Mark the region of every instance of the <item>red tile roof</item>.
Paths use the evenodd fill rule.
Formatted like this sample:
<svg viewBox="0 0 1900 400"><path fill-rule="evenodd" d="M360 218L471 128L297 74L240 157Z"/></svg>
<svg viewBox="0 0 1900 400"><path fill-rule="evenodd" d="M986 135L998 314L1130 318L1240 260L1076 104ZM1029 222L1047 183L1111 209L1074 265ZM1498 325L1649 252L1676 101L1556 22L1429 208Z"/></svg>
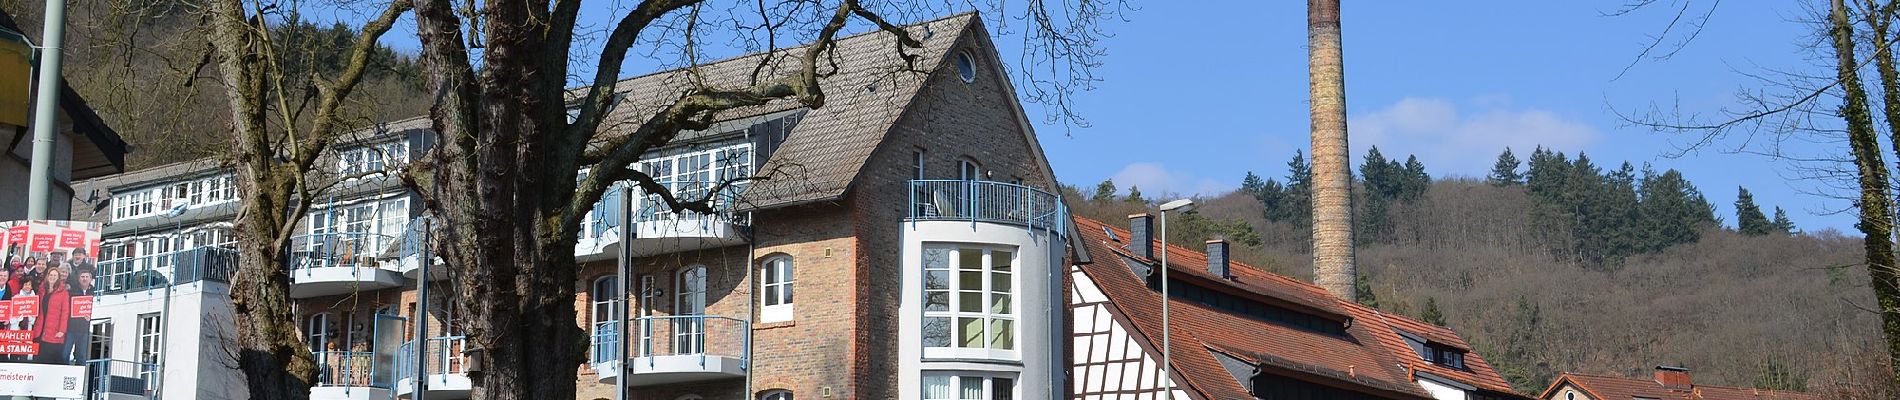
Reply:
<svg viewBox="0 0 1900 400"><path fill-rule="evenodd" d="M1624 400L1642 398L1668 400L1820 400L1821 396L1807 393L1707 385L1693 385L1687 390L1666 388L1658 382L1649 378L1631 378L1569 373L1564 373L1539 398L1550 398L1555 390L1568 384L1577 387L1594 400Z"/></svg>
<svg viewBox="0 0 1900 400"><path fill-rule="evenodd" d="M1469 347L1450 330L1383 313L1331 296L1320 287L1237 262L1229 264L1230 280L1216 277L1206 271L1206 256L1202 252L1177 246L1167 246L1171 279L1191 282L1247 298L1327 318L1352 321L1343 337L1240 316L1191 301L1172 299L1174 367L1182 387L1210 399L1252 398L1215 357L1216 352L1248 362L1262 365L1279 375L1382 397L1404 399L1429 397L1422 387L1413 382L1408 365L1430 364L1419 360L1393 329L1402 329L1460 348ZM1076 234L1093 263L1080 268L1125 316L1154 316L1160 314L1160 297L1131 271L1125 260L1140 260L1153 265L1154 260L1142 260L1123 248L1124 241L1113 239L1104 229L1113 230L1116 239L1131 237L1127 230L1077 216ZM1468 372L1433 366L1418 366L1421 370L1488 390L1511 394L1509 387L1481 357L1467 353ZM1161 325L1159 318L1128 318L1134 333L1159 347Z"/></svg>

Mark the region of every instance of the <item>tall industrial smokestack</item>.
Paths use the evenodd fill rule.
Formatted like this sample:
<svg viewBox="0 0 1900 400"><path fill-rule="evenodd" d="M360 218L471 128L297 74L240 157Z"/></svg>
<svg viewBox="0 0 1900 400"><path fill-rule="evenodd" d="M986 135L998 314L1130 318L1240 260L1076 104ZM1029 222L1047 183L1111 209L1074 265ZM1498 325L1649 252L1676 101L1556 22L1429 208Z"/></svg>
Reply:
<svg viewBox="0 0 1900 400"><path fill-rule="evenodd" d="M1312 157L1311 204L1313 208L1312 230L1315 283L1336 296L1349 301L1356 299L1356 270L1354 258L1351 206L1351 178L1344 89L1343 64L1339 0L1309 0L1309 63Z"/></svg>

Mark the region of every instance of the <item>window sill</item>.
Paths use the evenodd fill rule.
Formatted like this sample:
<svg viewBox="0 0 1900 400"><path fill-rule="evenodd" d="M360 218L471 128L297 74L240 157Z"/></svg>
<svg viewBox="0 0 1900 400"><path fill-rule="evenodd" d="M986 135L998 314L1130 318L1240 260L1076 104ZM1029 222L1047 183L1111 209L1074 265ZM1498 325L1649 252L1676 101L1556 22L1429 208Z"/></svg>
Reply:
<svg viewBox="0 0 1900 400"><path fill-rule="evenodd" d="M753 326L753 330L765 330L791 327L795 326L796 322L795 320L786 320L788 321L762 322L758 323Z"/></svg>

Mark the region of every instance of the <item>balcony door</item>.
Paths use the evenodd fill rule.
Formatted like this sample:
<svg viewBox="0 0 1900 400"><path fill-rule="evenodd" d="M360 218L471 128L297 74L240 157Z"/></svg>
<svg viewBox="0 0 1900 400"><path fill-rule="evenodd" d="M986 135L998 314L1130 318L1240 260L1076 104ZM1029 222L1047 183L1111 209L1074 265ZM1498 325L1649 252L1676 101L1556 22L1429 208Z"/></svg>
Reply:
<svg viewBox="0 0 1900 400"><path fill-rule="evenodd" d="M674 349L676 354L696 354L704 352L705 323L703 319L698 317L705 314L707 285L707 268L703 266L692 266L679 271L676 289L674 330L675 334Z"/></svg>

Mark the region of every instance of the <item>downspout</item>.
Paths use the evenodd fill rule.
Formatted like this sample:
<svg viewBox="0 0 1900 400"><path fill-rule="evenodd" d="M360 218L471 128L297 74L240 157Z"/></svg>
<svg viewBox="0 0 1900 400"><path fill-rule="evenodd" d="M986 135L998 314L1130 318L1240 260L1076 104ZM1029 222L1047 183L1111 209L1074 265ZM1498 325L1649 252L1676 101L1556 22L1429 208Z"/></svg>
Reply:
<svg viewBox="0 0 1900 400"><path fill-rule="evenodd" d="M754 212L748 210L746 217L748 225L745 231L747 238L746 279L748 283L747 322L753 320L756 313L756 307L759 300L756 296L759 292L758 288L760 284L756 279L753 263L756 258L756 228L757 222L754 218ZM753 353L753 330L749 323L744 326L745 356L744 366L746 371L743 399L752 399L754 395L753 381L755 367Z"/></svg>

